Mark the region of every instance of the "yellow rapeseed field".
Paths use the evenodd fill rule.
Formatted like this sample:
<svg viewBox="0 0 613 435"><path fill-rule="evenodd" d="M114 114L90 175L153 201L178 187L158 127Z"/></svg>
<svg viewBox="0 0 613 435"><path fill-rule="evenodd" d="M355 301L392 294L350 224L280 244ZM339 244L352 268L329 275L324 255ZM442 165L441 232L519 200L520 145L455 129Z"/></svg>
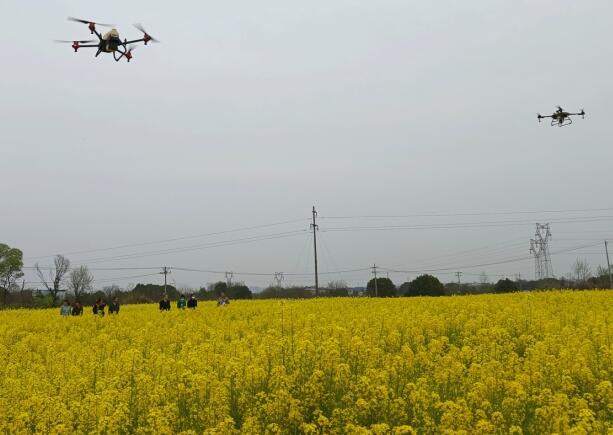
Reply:
<svg viewBox="0 0 613 435"><path fill-rule="evenodd" d="M138 433L149 434L192 433L246 434L283 433L359 434L460 433L476 434L531 433L613 433L613 372L612 319L613 292L553 292L435 298L365 299L323 299L303 301L234 301L227 307L216 308L213 302L201 303L196 311L159 312L155 305L123 306L119 316L94 317L89 308L81 318L61 318L58 310L17 310L0 312L0 432L8 434L31 433Z"/></svg>

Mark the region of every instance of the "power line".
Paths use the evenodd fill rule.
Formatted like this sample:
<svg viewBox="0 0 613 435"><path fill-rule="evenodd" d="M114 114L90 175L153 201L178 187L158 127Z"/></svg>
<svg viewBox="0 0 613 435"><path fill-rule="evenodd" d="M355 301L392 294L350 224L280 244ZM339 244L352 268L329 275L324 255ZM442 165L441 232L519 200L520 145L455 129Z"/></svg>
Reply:
<svg viewBox="0 0 613 435"><path fill-rule="evenodd" d="M361 231L380 231L403 230L425 230L448 229L480 228L485 227L495 227L516 226L535 223L531 220L507 220L505 221L487 221L475 222L453 223L427 224L401 225L360 226L335 227L327 228L323 228L321 232L338 232ZM601 222L613 220L613 216L599 216L591 217L571 218L560 220L551 219L550 222L558 224L575 223L586 223Z"/></svg>
<svg viewBox="0 0 613 435"><path fill-rule="evenodd" d="M213 270L190 268L177 267L173 267L173 270L189 272L201 273L214 274L220 274L222 275L226 273L226 271L218 270ZM269 276L274 275L275 272L246 272L234 271L233 273L236 275L249 276ZM350 269L341 270L324 272L320 272L321 275L329 274L333 274L348 273L365 271L371 269L367 267L366 268ZM312 276L312 272L305 272L303 273L284 273L284 276L290 276L303 277Z"/></svg>
<svg viewBox="0 0 613 435"><path fill-rule="evenodd" d="M503 215L534 214L546 214L563 213L582 213L591 212L612 211L613 208L596 208L594 209L578 209L556 210L523 211L505 211L483 212L466 212L444 213L405 214L403 215L364 215L342 216L321 216L320 219L380 219L387 218L391 219L400 218L423 217L449 217L472 216Z"/></svg>
<svg viewBox="0 0 613 435"><path fill-rule="evenodd" d="M239 228L214 232L163 239L152 241L120 245L112 247L100 248L68 252L64 252L63 255L77 255L87 253L109 251L134 247L145 246L172 242L176 241L207 237L237 232L247 231L255 229L260 229L275 226L283 225L300 222L303 222L307 219L301 218L303 219L297 219L273 223ZM31 259L50 258L56 255L51 255L26 257L23 259Z"/></svg>
<svg viewBox="0 0 613 435"><path fill-rule="evenodd" d="M510 263L524 261L531 259L531 256L521 256L523 257L518 257L500 261L477 264L460 266L427 269L405 270L387 268L380 266L380 268L391 272L404 273L436 272L441 271L445 271L461 269L468 269L472 268L490 266ZM598 245L601 243L593 244L570 248L558 251L551 254L551 255L555 255Z"/></svg>
<svg viewBox="0 0 613 435"><path fill-rule="evenodd" d="M88 267L88 270L93 271L109 271L132 270L157 270L161 268L156 266L157 267L105 267L101 268L93 267ZM42 270L55 270L55 268L50 266L38 266ZM33 270L37 269L33 266L25 266L21 269Z"/></svg>
<svg viewBox="0 0 613 435"><path fill-rule="evenodd" d="M157 273L154 273L150 274L139 275L125 276L113 277L97 279L93 279L92 282L100 283L105 282L111 282L129 279L144 278L142 277L156 276L159 274ZM27 282L30 284L43 284L43 282L41 281L34 281L28 280Z"/></svg>
<svg viewBox="0 0 613 435"><path fill-rule="evenodd" d="M235 239L196 245L187 246L174 248L170 248L162 250L138 252L114 256L85 259L82 261L92 263L96 263L122 260L177 253L221 247L250 243L261 241L293 237L299 234L304 234L308 230L296 230L280 233L272 234Z"/></svg>

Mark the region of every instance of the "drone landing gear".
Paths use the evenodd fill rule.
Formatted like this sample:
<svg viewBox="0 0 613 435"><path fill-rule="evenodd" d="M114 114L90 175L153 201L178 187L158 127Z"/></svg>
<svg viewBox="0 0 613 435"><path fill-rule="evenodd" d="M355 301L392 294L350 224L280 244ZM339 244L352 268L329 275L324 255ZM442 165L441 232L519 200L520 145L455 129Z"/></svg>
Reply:
<svg viewBox="0 0 613 435"><path fill-rule="evenodd" d="M116 62L118 62L123 58L125 58L129 63L132 58L132 55L131 50L123 51L117 50L113 52L113 57ZM119 53L119 56L117 56L117 53Z"/></svg>
<svg viewBox="0 0 613 435"><path fill-rule="evenodd" d="M569 117L560 122L561 121L558 121L552 120L551 125L552 126L558 125L558 127L562 127L567 126L572 124L572 119Z"/></svg>

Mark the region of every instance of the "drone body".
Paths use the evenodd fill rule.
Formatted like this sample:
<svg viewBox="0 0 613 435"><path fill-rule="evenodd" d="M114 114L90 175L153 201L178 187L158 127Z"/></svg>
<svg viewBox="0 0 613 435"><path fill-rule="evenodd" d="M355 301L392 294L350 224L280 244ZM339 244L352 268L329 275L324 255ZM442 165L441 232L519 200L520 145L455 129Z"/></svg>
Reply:
<svg viewBox="0 0 613 435"><path fill-rule="evenodd" d="M77 40L71 41L58 40L58 42L72 43L72 47L76 53L80 48L98 48L94 57L98 57L102 53L112 53L116 62L124 58L129 62L132 58L132 52L137 43L143 42L145 46L149 42L159 42L146 32L142 26L135 24L134 26L143 33L143 37L138 39L130 40L125 39L122 41L117 30L113 28L109 31L103 34L99 33L96 28L96 25L107 27L113 27L113 25L97 23L90 21L69 17L68 20L87 24L91 34L95 34L99 40L89 40L81 41Z"/></svg>
<svg viewBox="0 0 613 435"><path fill-rule="evenodd" d="M565 111L559 106L557 106L557 109L552 115L544 116L539 113L537 116L538 121L541 122L541 119L547 118L551 118L551 126L556 125L560 127L566 126L572 124L571 116L580 116L585 117L585 112L583 109L577 113L573 113Z"/></svg>

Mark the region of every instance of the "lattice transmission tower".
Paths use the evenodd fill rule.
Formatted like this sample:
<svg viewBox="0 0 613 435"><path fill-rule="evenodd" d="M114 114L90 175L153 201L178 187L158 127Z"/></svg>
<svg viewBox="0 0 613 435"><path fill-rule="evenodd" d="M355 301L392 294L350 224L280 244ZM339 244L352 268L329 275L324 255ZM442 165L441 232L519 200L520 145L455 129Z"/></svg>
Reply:
<svg viewBox="0 0 613 435"><path fill-rule="evenodd" d="M536 223L536 229L535 238L530 240L530 253L535 257L535 278L538 280L553 277L552 267L548 244L551 237L549 223L545 224Z"/></svg>

